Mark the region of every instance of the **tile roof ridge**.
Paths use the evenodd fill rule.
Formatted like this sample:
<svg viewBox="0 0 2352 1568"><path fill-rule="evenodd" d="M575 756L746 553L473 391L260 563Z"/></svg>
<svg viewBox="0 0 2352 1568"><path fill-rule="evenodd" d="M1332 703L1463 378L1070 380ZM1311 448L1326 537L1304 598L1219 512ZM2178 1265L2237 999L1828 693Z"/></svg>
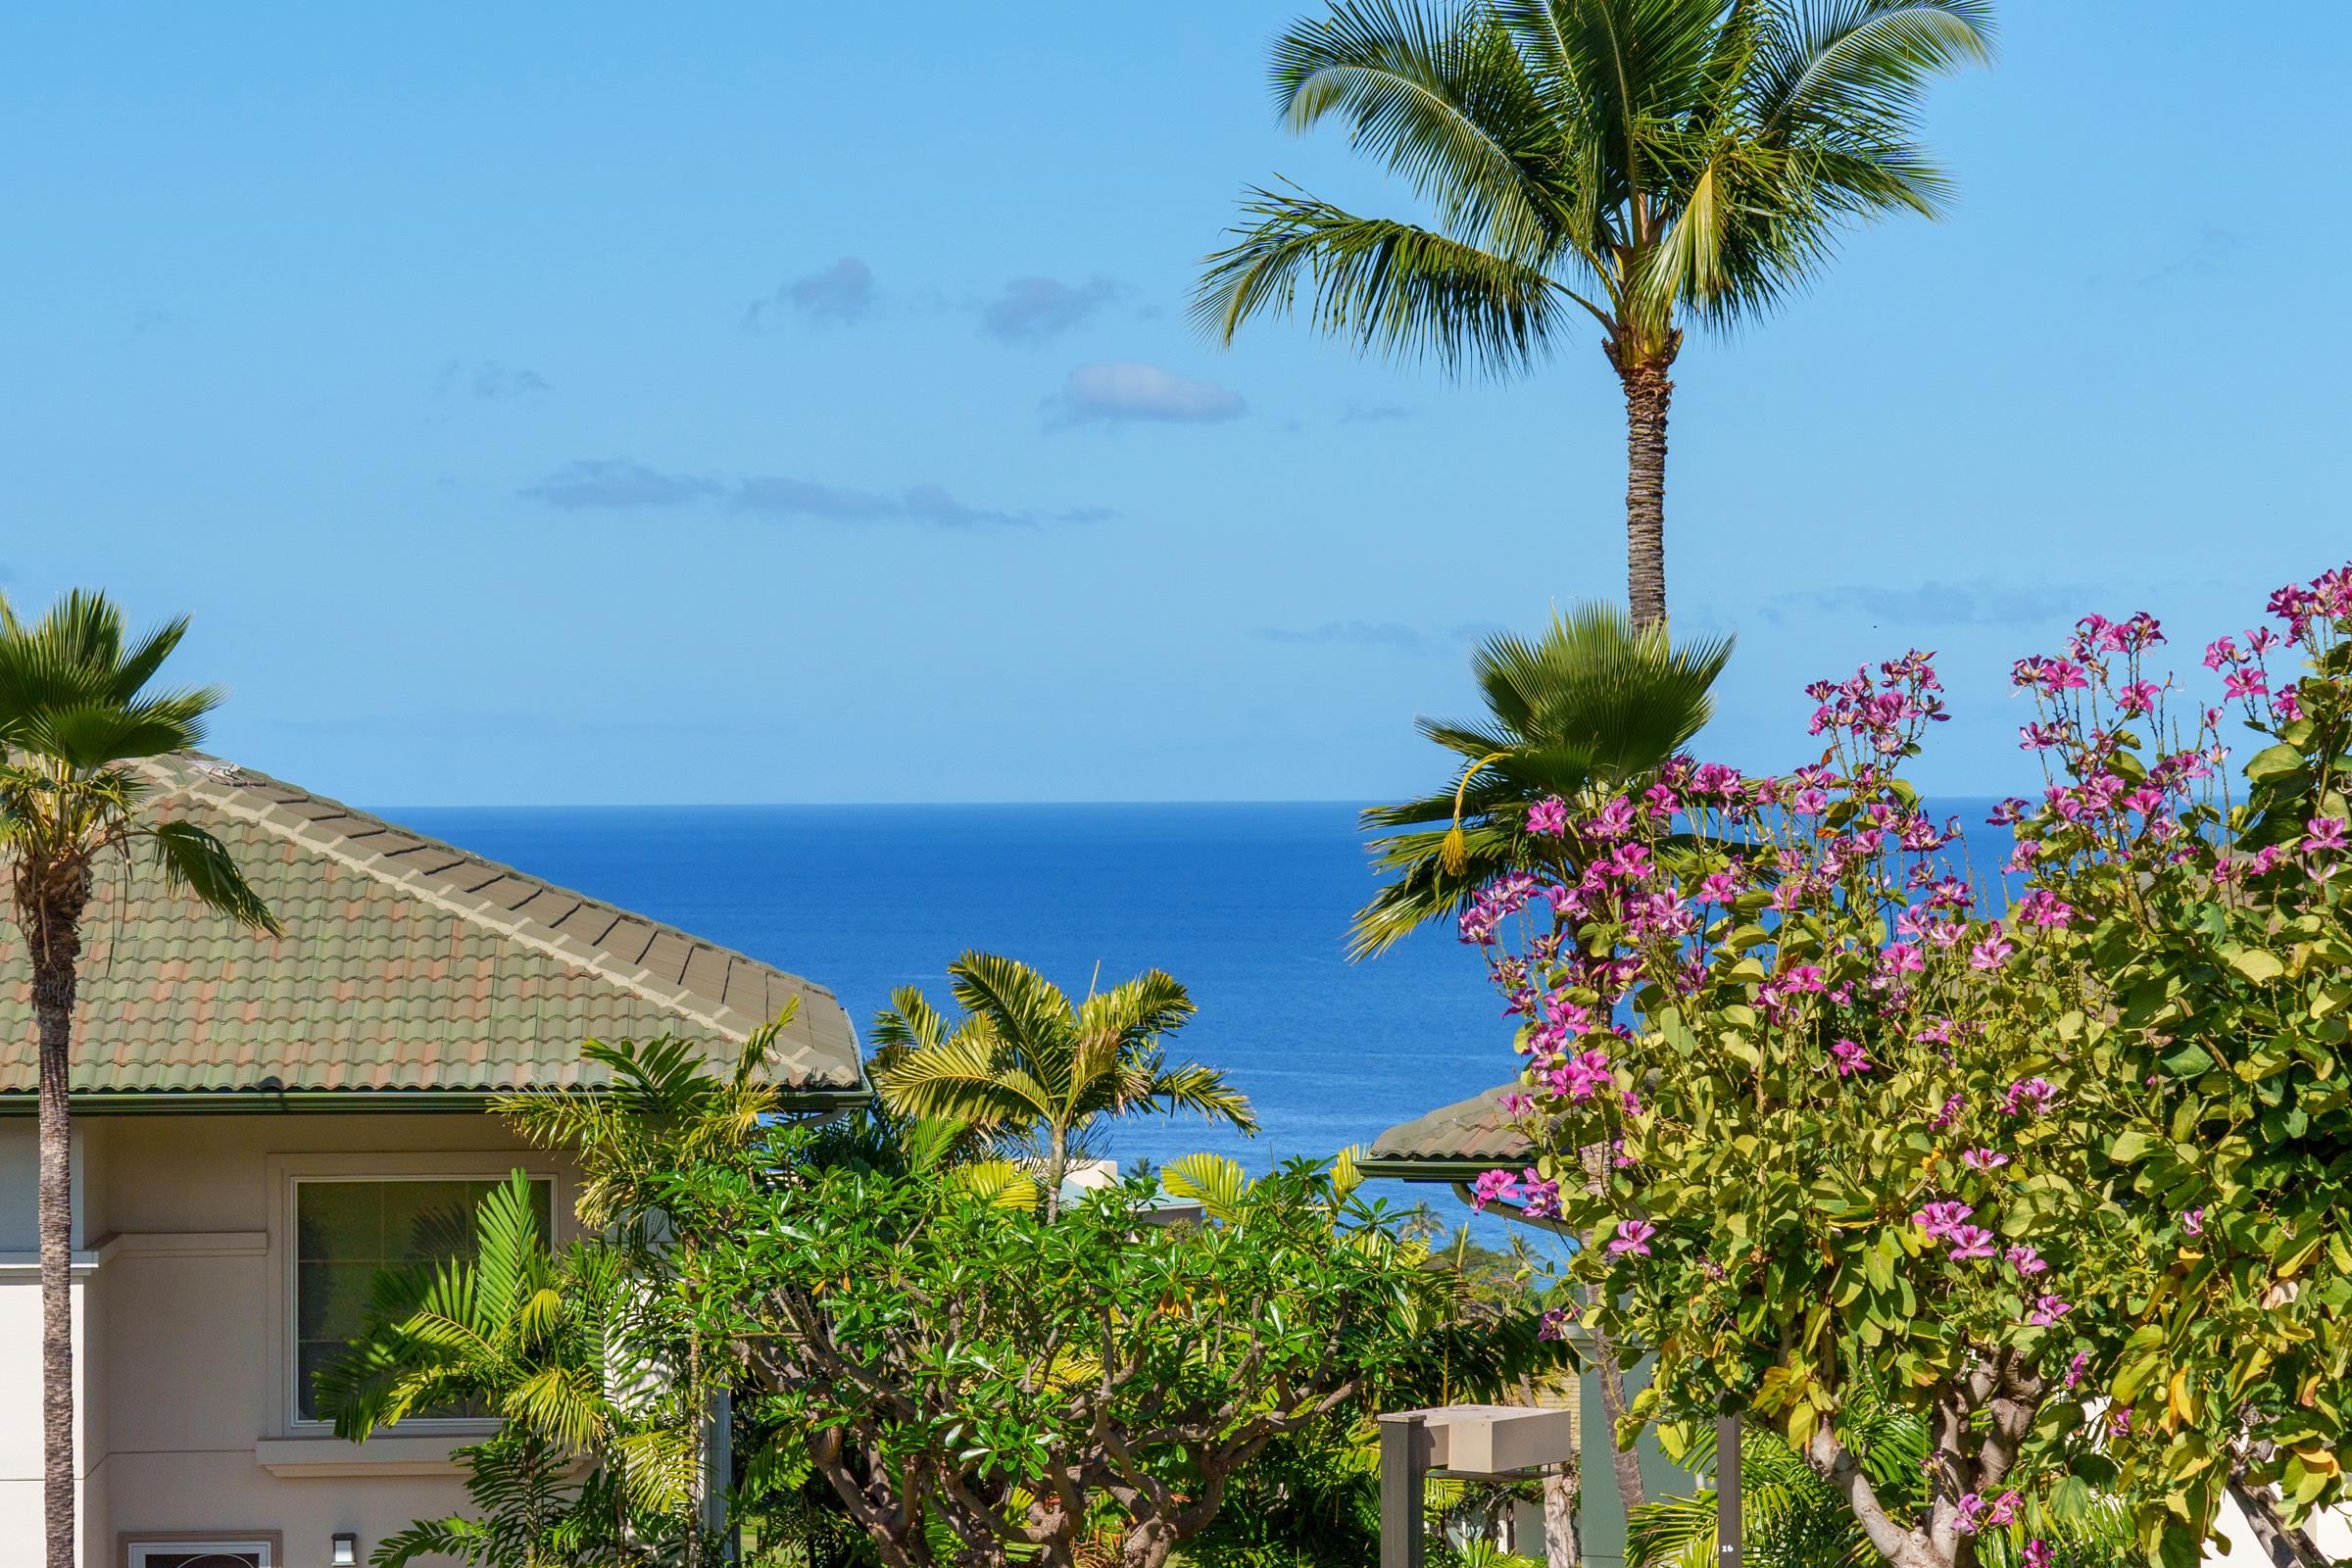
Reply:
<svg viewBox="0 0 2352 1568"><path fill-rule="evenodd" d="M385 854L352 849L349 834L327 831L278 803L245 796L244 790L270 786L339 812L349 819L446 850L478 866L582 902L681 940L764 968L802 988L831 995L824 987L677 928L566 888L267 774L193 751L150 760L139 765L162 778L164 796L187 797L304 847L456 916L557 960L596 974L627 992L738 1043L763 1022L728 1007L724 1001L662 982L641 965L630 970L583 941L489 900L439 888L416 866L388 864ZM719 1016L734 1011L736 1022Z"/></svg>

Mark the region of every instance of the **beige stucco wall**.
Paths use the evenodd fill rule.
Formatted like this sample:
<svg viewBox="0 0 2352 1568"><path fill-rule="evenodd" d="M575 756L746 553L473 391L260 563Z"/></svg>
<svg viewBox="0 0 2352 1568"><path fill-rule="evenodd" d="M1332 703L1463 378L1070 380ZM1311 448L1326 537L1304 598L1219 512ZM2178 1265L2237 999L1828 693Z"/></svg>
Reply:
<svg viewBox="0 0 2352 1568"><path fill-rule="evenodd" d="M461 1509L465 1494L445 1454L464 1433L395 1434L356 1446L293 1423L288 1351L286 1193L293 1174L501 1176L516 1165L559 1178L559 1227L570 1213L570 1191L559 1163L525 1149L495 1118L463 1114L381 1113L363 1115L156 1115L85 1119L77 1129L77 1317L85 1565L118 1568L122 1532L252 1532L278 1536L288 1564L325 1563L333 1533L357 1532L363 1562L380 1538L417 1518ZM15 1562L17 1543L37 1543L40 1512L37 1275L31 1267L30 1122L0 1120L0 1562Z"/></svg>

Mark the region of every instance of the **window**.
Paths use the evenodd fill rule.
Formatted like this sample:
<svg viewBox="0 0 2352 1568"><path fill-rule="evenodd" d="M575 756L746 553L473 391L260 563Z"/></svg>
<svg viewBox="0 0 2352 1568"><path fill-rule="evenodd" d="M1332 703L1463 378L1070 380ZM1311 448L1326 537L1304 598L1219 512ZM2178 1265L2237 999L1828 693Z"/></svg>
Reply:
<svg viewBox="0 0 2352 1568"><path fill-rule="evenodd" d="M277 1560L271 1544L265 1541L150 1541L127 1542L125 1554L129 1568L276 1568Z"/></svg>
<svg viewBox="0 0 2352 1568"><path fill-rule="evenodd" d="M315 1371L336 1358L365 1325L374 1277L381 1268L442 1263L474 1255L476 1206L499 1181L427 1177L354 1180L305 1177L294 1181L294 1348L297 1420L321 1420L312 1383ZM533 1179L542 1240L551 1239L552 1182ZM427 1412L424 1419L478 1419L479 1410L452 1409ZM185 1568L215 1568L196 1558ZM155 1568L183 1568L158 1558Z"/></svg>

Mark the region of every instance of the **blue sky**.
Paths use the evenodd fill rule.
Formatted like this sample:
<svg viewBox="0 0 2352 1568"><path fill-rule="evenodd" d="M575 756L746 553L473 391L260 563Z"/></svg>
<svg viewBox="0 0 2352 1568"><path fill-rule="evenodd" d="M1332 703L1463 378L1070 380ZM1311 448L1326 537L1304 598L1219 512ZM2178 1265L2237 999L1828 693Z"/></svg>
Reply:
<svg viewBox="0 0 2352 1568"><path fill-rule="evenodd" d="M1263 89L1265 42L1297 6L1206 0L1179 9L1024 1L1016 6L564 8L436 8L94 6L24 12L0 62L1 366L11 415L0 483L0 589L30 606L74 583L106 586L139 615L195 614L181 673L231 686L215 749L321 791L370 803L1372 798L1428 783L1434 761L1409 719L1466 707L1465 638L1622 585L1622 430L1614 381L1589 341L1516 384L1459 386L1267 322L1226 353L1191 332L1183 301L1244 185L1279 173L1349 205L1409 209L1335 136L1281 134ZM1957 711L1921 773L1941 790L1988 793L2024 782L2003 671L2084 610L2155 610L2187 641L2250 617L2266 589L2352 555L2337 480L2348 418L2340 261L2352 248L2335 156L2352 8L2088 1L2008 3L2000 66L1937 90L1930 133L1962 189L1953 220L1865 231L1813 292L1733 342L1694 342L1679 367L1669 501L1670 591L1680 626L1740 634L1709 751L1753 767L1800 760L1803 680L1917 644L1939 649Z"/></svg>

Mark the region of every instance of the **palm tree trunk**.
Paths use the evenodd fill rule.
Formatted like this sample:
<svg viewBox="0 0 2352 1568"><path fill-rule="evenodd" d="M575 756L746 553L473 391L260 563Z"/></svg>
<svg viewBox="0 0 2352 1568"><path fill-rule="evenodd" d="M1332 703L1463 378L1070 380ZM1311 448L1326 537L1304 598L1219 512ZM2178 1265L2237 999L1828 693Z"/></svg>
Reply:
<svg viewBox="0 0 2352 1568"><path fill-rule="evenodd" d="M1058 1218L1060 1203L1060 1190L1067 1166L1067 1130L1056 1124L1050 1134L1050 1152L1045 1175L1046 1197L1046 1217L1050 1223Z"/></svg>
<svg viewBox="0 0 2352 1568"><path fill-rule="evenodd" d="M42 886L35 872L20 866L19 876L34 875L37 892L31 909L20 904L20 921L33 954L33 1000L38 1038L38 1113L37 1214L42 1318L42 1410L46 1568L75 1568L76 1487L72 1309L72 1256L70 1072L72 1024L76 1000L79 919L90 890L87 869Z"/></svg>
<svg viewBox="0 0 2352 1568"><path fill-rule="evenodd" d="M1577 1512L1579 1501L1579 1479L1577 1463L1573 1462L1545 1471L1543 1480L1543 1511L1544 1555L1548 1568L1581 1568L1582 1560Z"/></svg>
<svg viewBox="0 0 2352 1568"><path fill-rule="evenodd" d="M1606 349L1621 378L1627 409L1628 460L1627 519L1629 605L1637 629L1664 623L1666 616L1663 530L1668 414L1674 386L1669 374L1680 346L1680 332L1671 334L1663 351L1642 355L1629 353L1613 342Z"/></svg>

